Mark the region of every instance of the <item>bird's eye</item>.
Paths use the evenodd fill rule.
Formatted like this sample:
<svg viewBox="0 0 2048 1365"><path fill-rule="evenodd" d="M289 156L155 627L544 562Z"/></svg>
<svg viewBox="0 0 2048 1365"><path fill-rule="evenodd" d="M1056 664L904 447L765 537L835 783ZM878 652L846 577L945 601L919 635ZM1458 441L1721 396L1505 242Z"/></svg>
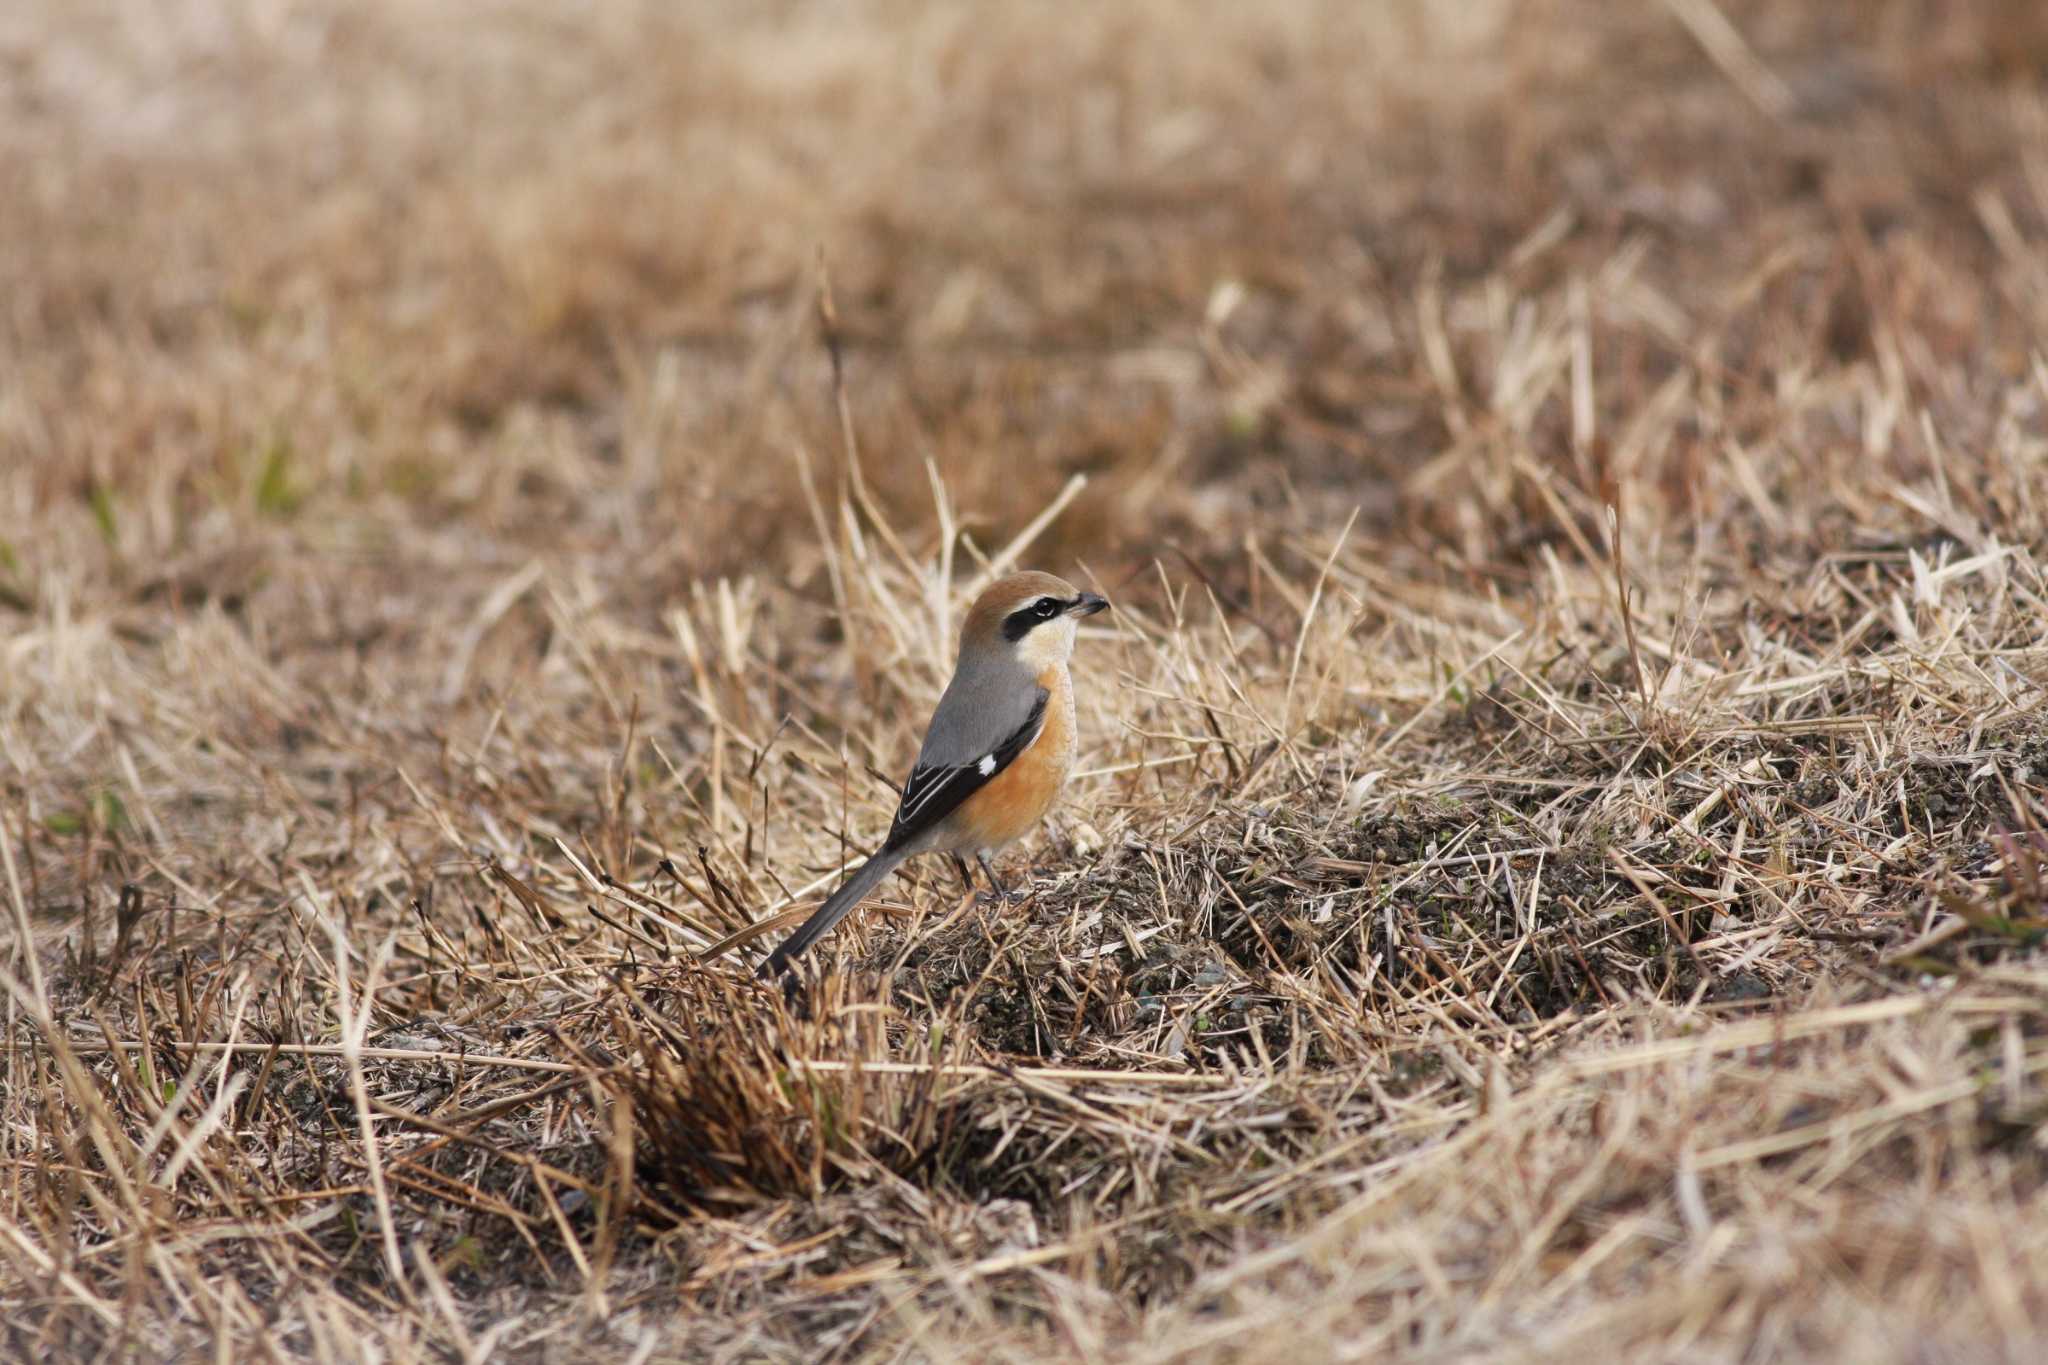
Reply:
<svg viewBox="0 0 2048 1365"><path fill-rule="evenodd" d="M1060 605L1056 598L1044 597L1036 602L1033 609L1036 615L1042 619L1051 619L1059 613Z"/></svg>

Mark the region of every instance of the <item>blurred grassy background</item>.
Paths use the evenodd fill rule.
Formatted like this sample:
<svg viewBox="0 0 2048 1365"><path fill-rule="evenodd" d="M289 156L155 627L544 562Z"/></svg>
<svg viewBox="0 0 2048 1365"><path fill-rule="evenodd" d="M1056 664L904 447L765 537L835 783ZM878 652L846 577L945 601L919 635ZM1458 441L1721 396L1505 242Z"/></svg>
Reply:
<svg viewBox="0 0 2048 1365"><path fill-rule="evenodd" d="M1658 380L1706 350L1725 379L1723 424L1767 430L1753 392L1789 370L1878 358L1887 333L1909 339L1896 360L1947 426L1979 417L1979 387L2020 375L2039 319L2039 283L1985 226L1987 196L2023 244L2039 223L2038 88L2048 20L2024 2L1738 5L1725 11L1769 63L1761 91L1730 78L1679 18L1705 6L1395 2L1379 6L1121 6L1062 17L912 5L614 5L573 17L542 3L462 7L102 3L16 6L5 20L4 240L6 404L0 430L21 575L102 582L247 540L254 521L317 553L384 527L403 562L416 535L455 520L493 553L603 543L644 567L631 577L659 598L693 577L752 570L812 529L789 515L796 444L828 463L839 453L812 316L821 250L836 284L861 435L887 506L922 515L927 458L989 533L1016 525L1077 470L1098 476L1052 551L1144 565L1169 537L1227 547L1261 514L1336 518L1361 503L1377 526L1504 540L1499 493L1409 486L1501 393L1495 310L1628 258L1644 315L1611 309L1599 334L1602 417L1623 421ZM1650 471L1675 510L1698 481L1682 449ZM1435 299L1448 355L1431 364L1418 300ZM1556 404L1528 418L1546 460L1559 437ZM690 534L709 515L735 535Z"/></svg>

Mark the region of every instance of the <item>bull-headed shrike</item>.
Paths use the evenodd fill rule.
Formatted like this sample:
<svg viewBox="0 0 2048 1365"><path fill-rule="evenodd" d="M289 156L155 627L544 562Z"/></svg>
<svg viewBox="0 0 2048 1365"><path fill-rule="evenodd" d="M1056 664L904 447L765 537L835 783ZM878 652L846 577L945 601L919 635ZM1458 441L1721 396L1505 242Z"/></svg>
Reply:
<svg viewBox="0 0 2048 1365"><path fill-rule="evenodd" d="M1050 574L1026 571L999 579L977 596L964 621L956 670L935 709L886 841L760 966L761 977L791 971L791 961L834 927L907 858L925 852L948 852L966 879L965 854L975 856L994 890L1001 891L989 858L1033 829L1054 803L1072 770L1076 746L1075 710L1068 664L1079 619L1104 610L1109 603Z"/></svg>

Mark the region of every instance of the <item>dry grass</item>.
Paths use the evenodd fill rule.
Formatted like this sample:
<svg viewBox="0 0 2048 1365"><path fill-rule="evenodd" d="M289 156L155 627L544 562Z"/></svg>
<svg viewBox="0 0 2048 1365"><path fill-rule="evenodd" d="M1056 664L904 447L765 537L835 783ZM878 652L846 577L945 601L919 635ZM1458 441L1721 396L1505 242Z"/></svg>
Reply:
<svg viewBox="0 0 2048 1365"><path fill-rule="evenodd" d="M51 0L0 14L0 893L8 912L0 1305L9 1356L46 1359L1314 1358L2036 1360L2048 1345L2048 910L2048 92L2048 21L2025 1L1277 4L970 10L942 6L356 5ZM832 971L794 1011L746 972L882 827L974 581L1009 559L1065 571L1117 602L1079 649L1087 771L1034 851L1033 900L998 914L917 868L826 945ZM817 321L825 252L842 386Z"/></svg>

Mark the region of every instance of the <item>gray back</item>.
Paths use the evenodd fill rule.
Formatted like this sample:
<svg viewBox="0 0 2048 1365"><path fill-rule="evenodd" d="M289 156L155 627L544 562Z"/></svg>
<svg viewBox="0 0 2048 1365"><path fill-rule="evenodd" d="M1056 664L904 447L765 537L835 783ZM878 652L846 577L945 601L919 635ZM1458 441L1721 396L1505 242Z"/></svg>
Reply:
<svg viewBox="0 0 2048 1365"><path fill-rule="evenodd" d="M1027 722L1041 691L1028 667L1007 649L963 652L953 677L937 705L917 761L917 766L960 766L973 763L997 748Z"/></svg>

